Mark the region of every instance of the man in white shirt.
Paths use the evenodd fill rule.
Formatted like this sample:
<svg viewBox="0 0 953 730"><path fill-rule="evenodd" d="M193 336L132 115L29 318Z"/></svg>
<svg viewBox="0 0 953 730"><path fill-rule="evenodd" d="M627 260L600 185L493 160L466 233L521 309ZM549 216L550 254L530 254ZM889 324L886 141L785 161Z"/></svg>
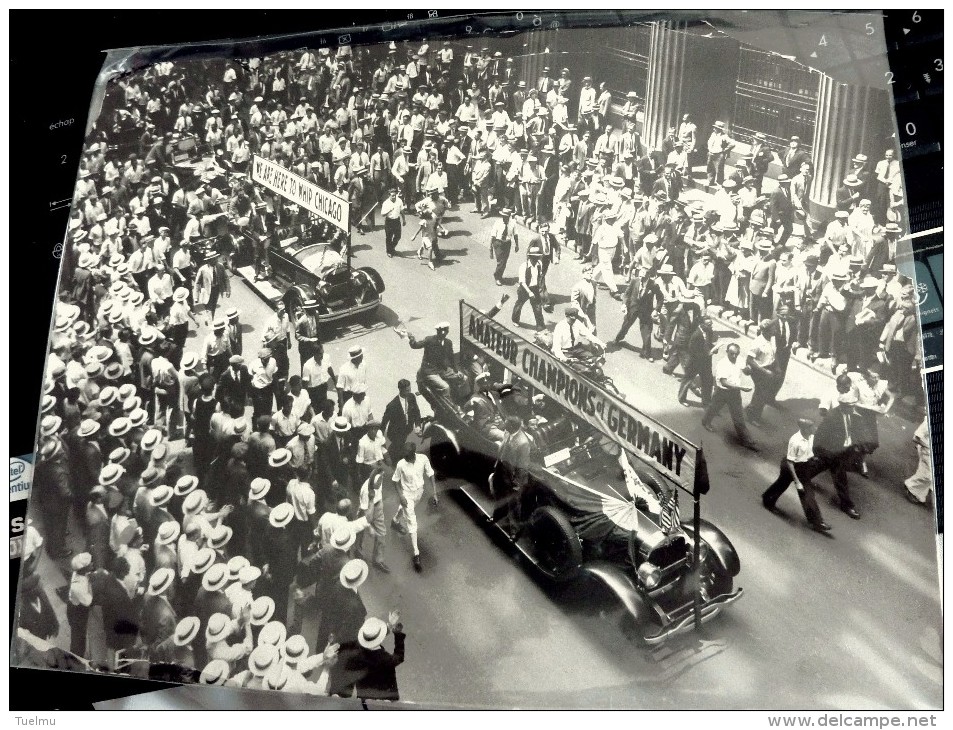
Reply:
<svg viewBox="0 0 953 730"><path fill-rule="evenodd" d="M366 393L367 380L366 364L364 360L364 353L361 347L356 346L349 349L349 361L343 364L339 371L336 387L338 398L338 413L341 414L343 406L351 397L357 386L363 386Z"/></svg>
<svg viewBox="0 0 953 730"><path fill-rule="evenodd" d="M362 478L369 477L372 471L383 466L386 449L386 440L380 430L380 424L376 421L370 420L365 425L366 433L358 439L356 459Z"/></svg>
<svg viewBox="0 0 953 730"><path fill-rule="evenodd" d="M70 630L70 651L81 658L86 656L88 617L93 598L88 575L96 568L92 564L92 557L90 553L84 552L78 554L72 558L71 563L72 572L69 585L66 606L66 615Z"/></svg>
<svg viewBox="0 0 953 730"><path fill-rule="evenodd" d="M303 554L314 539L314 530L317 526L316 509L316 497L313 489L307 481L310 468L306 466L298 467L295 478L290 479L286 488L286 501L292 505L294 511L293 530L297 539L297 544Z"/></svg>
<svg viewBox="0 0 953 730"><path fill-rule="evenodd" d="M593 243L598 251L598 269L593 280L601 274L604 282L609 291L610 296L614 299L620 299L615 280L615 273L613 267L613 260L622 241L622 232L616 223L618 216L617 210L611 209L605 212L602 223L598 225L593 235Z"/></svg>
<svg viewBox="0 0 953 730"><path fill-rule="evenodd" d="M254 411L253 418L256 422L260 416L270 416L273 412L273 397L274 391L273 382L278 369L276 361L272 356L271 348L261 348L258 354L258 359L252 363L249 369L252 379L251 395Z"/></svg>
<svg viewBox="0 0 953 730"><path fill-rule="evenodd" d="M386 520L384 516L382 490L385 474L382 468L377 467L372 469L368 477L362 484L359 499L359 508L362 516L368 524L367 532L373 536L373 544L371 552L373 566L386 574L391 571L384 561L384 552L386 533ZM363 535L358 547L358 555L362 554L363 540Z"/></svg>
<svg viewBox="0 0 953 730"><path fill-rule="evenodd" d="M418 541L418 526L416 514L416 504L422 499L426 482L429 481L433 490L433 501L436 505L438 500L433 469L427 456L416 452L416 446L412 443L407 443L405 449L405 456L396 466L391 480L398 485L400 505L392 521L393 528L403 534L409 533L413 551L413 567L418 572L422 571Z"/></svg>
<svg viewBox="0 0 953 730"><path fill-rule="evenodd" d="M752 387L742 383L744 371L738 361L741 349L735 342L727 346L725 356L715 365L714 374L715 386L711 401L702 419L702 426L711 433L715 431L710 421L727 405L740 441L743 446L753 451L758 450L751 438L745 423L741 397L741 392L751 392Z"/></svg>
<svg viewBox="0 0 953 730"><path fill-rule="evenodd" d="M772 512L776 511L775 503L793 482L795 486L805 515L812 528L819 532L828 532L832 528L824 520L816 500L812 479L816 474L816 460L813 454L813 446L815 425L812 420L803 418L798 421L799 429L789 440L785 459L782 461L778 478L767 489L762 495L762 502L765 508Z"/></svg>
<svg viewBox="0 0 953 730"><path fill-rule="evenodd" d="M407 224L404 212L404 201L399 197L397 187L391 187L388 196L381 204L381 214L384 220L385 238L385 247L387 256L392 258L394 254L401 235L402 226Z"/></svg>
<svg viewBox="0 0 953 730"><path fill-rule="evenodd" d="M572 306L565 309L565 318L556 324L553 333L552 351L556 358L564 362L573 357L578 358L594 353L593 344L604 350L606 346L594 333L579 320L579 309Z"/></svg>
<svg viewBox="0 0 953 730"><path fill-rule="evenodd" d="M759 332L747 354L747 368L754 384L754 391L750 402L745 411L748 421L756 425L760 425L760 419L764 406L771 397L772 386L774 382L777 354L773 336L775 325L774 320L763 320L759 325Z"/></svg>

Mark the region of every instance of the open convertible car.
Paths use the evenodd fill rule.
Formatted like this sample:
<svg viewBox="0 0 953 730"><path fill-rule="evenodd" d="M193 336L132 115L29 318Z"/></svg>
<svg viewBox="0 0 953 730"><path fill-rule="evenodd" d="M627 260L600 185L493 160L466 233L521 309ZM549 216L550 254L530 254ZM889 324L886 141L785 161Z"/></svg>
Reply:
<svg viewBox="0 0 953 730"><path fill-rule="evenodd" d="M564 404L535 390L531 381L518 378L500 390L501 416L519 414L533 446L527 484L513 501L498 497L492 483L499 446L477 428L467 410L465 392L437 393L419 378L419 387L435 413L424 434L429 441L430 455L437 475L460 478L460 490L478 509L493 530L500 530L547 580L559 583L587 579L601 582L622 602L638 642L654 645L694 626L696 587L700 600L700 620L707 623L743 594L733 583L740 570L740 560L730 540L714 525L702 519L696 536L690 519L682 524L678 504L679 489L660 471L633 456L614 438L575 416ZM700 540L698 571L694 562L694 540Z"/></svg>
<svg viewBox="0 0 953 730"><path fill-rule="evenodd" d="M327 242L305 242L295 236L272 246L269 252L270 263L275 273L290 285L282 297L289 314L293 319L304 302L312 299L317 301L317 317L320 324L332 323L352 316L373 314L380 306L385 285L380 274L371 267L352 268Z"/></svg>

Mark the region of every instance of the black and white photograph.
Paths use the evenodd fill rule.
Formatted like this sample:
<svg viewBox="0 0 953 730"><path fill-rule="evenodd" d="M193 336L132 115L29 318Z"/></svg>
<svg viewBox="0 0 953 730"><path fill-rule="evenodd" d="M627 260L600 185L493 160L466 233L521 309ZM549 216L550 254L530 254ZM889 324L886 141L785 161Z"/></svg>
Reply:
<svg viewBox="0 0 953 730"><path fill-rule="evenodd" d="M845 73L775 44L790 28L742 33L678 16L621 24L587 10L587 23L550 23L479 33L423 22L372 44L346 33L290 37L111 51L95 88L64 239L44 374L12 647L12 666L136 677L176 683L448 708L924 711L943 707L943 638L932 454L911 231L891 85ZM853 16L853 26L885 48L881 13Z"/></svg>

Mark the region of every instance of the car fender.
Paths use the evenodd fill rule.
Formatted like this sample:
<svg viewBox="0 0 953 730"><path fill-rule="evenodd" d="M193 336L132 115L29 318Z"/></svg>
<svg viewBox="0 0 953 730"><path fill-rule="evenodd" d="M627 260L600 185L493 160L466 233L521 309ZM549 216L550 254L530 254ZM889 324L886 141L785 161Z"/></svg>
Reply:
<svg viewBox="0 0 953 730"><path fill-rule="evenodd" d="M740 571L740 560L734 547L725 534L718 528L706 520L700 520L700 537L708 546L722 569L730 576L737 576ZM694 537L693 524L683 524L683 528L686 532Z"/></svg>
<svg viewBox="0 0 953 730"><path fill-rule="evenodd" d="M431 421L427 427L424 436L429 439L431 446L436 439L440 443L449 443L453 448L455 455L459 456L461 452L459 441L456 435L453 431L441 424L435 421Z"/></svg>
<svg viewBox="0 0 953 730"><path fill-rule="evenodd" d="M304 302L309 299L318 299L315 289L309 285L305 284L296 284L288 289L282 297L282 299L289 314L300 309Z"/></svg>
<svg viewBox="0 0 953 730"><path fill-rule="evenodd" d="M581 569L583 574L603 584L617 597L638 626L650 623L653 619L654 613L649 603L638 589L629 575L619 566L604 560L595 560L582 564Z"/></svg>
<svg viewBox="0 0 953 730"><path fill-rule="evenodd" d="M361 267L356 270L362 272L369 278L378 294L379 295L383 293L385 289L384 281L380 274L374 269L370 267Z"/></svg>

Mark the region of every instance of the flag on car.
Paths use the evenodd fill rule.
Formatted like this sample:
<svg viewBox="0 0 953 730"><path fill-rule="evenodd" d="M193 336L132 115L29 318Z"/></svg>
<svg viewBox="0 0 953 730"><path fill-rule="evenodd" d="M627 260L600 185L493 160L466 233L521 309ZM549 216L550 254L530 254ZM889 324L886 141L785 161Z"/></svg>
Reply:
<svg viewBox="0 0 953 730"><path fill-rule="evenodd" d="M678 504L678 497L676 489L672 489L662 501L661 506L660 525L663 531L666 535L670 533L680 526L680 514Z"/></svg>

